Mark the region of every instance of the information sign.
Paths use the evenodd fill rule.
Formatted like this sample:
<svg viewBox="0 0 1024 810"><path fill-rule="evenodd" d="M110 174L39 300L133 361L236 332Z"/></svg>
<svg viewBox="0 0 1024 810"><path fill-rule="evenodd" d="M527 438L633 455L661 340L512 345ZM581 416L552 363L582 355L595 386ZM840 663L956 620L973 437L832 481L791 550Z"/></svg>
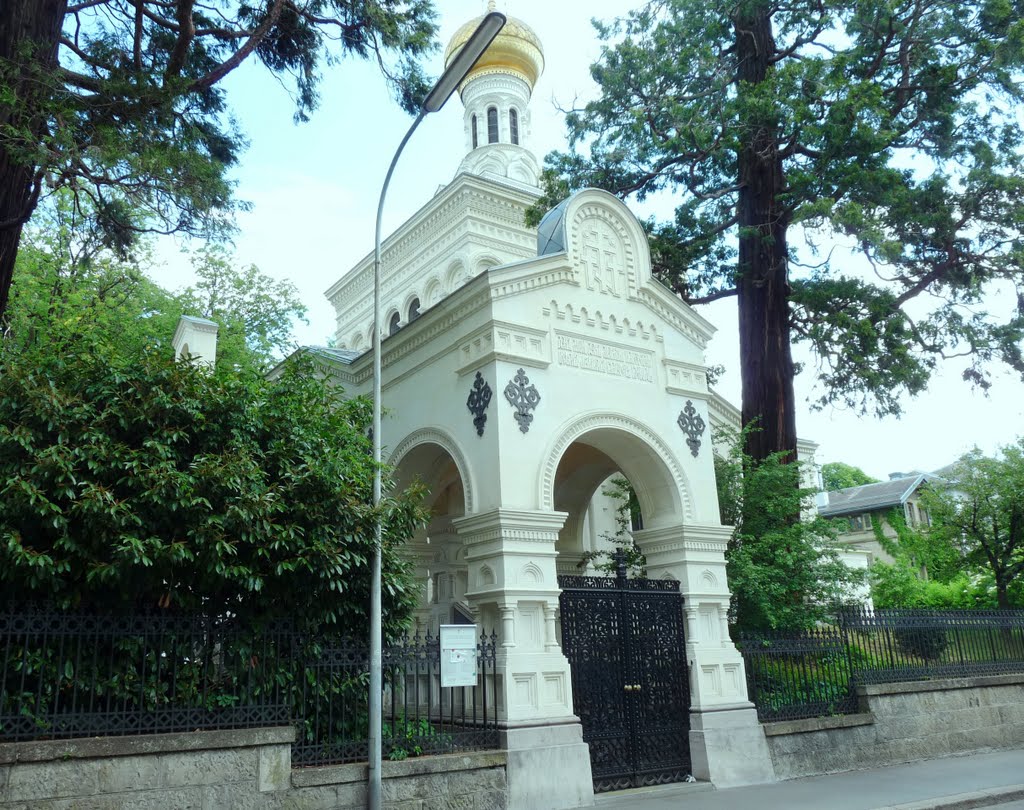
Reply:
<svg viewBox="0 0 1024 810"><path fill-rule="evenodd" d="M442 687L477 686L477 625L440 625L440 666Z"/></svg>

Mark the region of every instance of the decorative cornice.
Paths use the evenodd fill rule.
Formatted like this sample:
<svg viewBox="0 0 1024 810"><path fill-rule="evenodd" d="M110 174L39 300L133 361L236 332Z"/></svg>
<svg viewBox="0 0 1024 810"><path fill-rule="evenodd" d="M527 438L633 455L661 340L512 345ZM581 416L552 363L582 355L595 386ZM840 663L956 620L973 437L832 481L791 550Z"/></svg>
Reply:
<svg viewBox="0 0 1024 810"><path fill-rule="evenodd" d="M500 508L488 512L472 514L459 518L452 518L452 524L467 544L478 544L500 539L510 541L548 543L552 544L556 541L560 530L568 516L567 512L506 509Z"/></svg>
<svg viewBox="0 0 1024 810"><path fill-rule="evenodd" d="M707 395L707 380L705 367L698 365L666 358L661 361L666 373L666 391L671 394L688 396L697 395L702 397Z"/></svg>
<svg viewBox="0 0 1024 810"><path fill-rule="evenodd" d="M562 304L553 299L549 305L541 308L544 316L567 321L594 329L599 329L658 342L663 342L663 337L659 332L656 324L631 319L627 316L619 316L595 309L591 314L590 307L574 305L570 303Z"/></svg>

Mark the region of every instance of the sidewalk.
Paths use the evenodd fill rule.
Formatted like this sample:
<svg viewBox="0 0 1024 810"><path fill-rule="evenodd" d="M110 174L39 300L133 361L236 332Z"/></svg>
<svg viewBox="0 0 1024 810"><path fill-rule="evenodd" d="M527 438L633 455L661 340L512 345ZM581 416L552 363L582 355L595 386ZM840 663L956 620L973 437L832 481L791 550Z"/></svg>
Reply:
<svg viewBox="0 0 1024 810"><path fill-rule="evenodd" d="M596 810L760 810L880 810L885 807L906 810L931 810L935 808L981 808L1024 799L1024 749L967 755L748 787L717 790L706 784L673 785L603 794L596 798Z"/></svg>

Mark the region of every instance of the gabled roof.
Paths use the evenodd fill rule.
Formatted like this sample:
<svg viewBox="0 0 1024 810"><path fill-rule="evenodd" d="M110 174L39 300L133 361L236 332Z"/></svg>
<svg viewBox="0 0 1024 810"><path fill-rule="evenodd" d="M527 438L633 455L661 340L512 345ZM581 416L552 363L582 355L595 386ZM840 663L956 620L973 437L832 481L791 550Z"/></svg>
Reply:
<svg viewBox="0 0 1024 810"><path fill-rule="evenodd" d="M854 514L903 505L910 496L926 481L935 477L928 474L922 473L893 480L847 488L826 493L828 497L828 504L818 510L821 517L833 517Z"/></svg>
<svg viewBox="0 0 1024 810"><path fill-rule="evenodd" d="M357 351L321 346L303 346L302 350L309 353L344 363L349 364L362 355L364 351Z"/></svg>

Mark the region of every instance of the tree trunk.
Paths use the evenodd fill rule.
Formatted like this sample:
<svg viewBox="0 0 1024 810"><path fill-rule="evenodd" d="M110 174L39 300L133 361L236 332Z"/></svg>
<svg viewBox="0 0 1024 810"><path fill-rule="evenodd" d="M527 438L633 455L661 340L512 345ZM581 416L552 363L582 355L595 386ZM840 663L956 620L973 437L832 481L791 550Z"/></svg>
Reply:
<svg viewBox="0 0 1024 810"><path fill-rule="evenodd" d="M738 294L743 425L755 422L758 429L746 435L745 452L756 462L779 450L791 461L796 459L795 397L790 337L787 232L790 215L780 200L784 187L784 172L779 150L779 123L770 110L754 104L745 110L744 120L739 121L741 143L737 158L740 187L738 206L739 221ZM769 76L770 58L776 53L769 8L765 3L753 3L744 7L734 20L740 99L749 98Z"/></svg>
<svg viewBox="0 0 1024 810"><path fill-rule="evenodd" d="M44 133L48 92L45 84L39 81L40 76L51 75L56 66L60 32L68 0L4 0L0 9L0 82L8 85L16 101L14 105L0 105L0 132L9 127L18 133L23 133L26 140L0 139L0 320L5 312L22 228L34 209L38 198L37 165L23 153L37 146Z"/></svg>
<svg viewBox="0 0 1024 810"><path fill-rule="evenodd" d="M1012 608L1008 593L1008 582L1006 578L997 573L995 579L997 602L997 608L1001 610L1008 610Z"/></svg>

